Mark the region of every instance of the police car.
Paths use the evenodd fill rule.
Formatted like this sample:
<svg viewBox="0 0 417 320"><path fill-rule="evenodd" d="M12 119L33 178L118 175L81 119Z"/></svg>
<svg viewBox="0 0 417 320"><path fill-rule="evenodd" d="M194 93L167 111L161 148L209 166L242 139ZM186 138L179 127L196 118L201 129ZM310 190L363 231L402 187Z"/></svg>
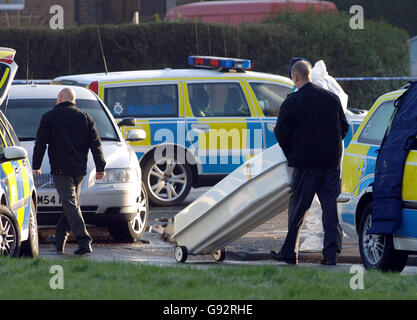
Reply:
<svg viewBox="0 0 417 320"><path fill-rule="evenodd" d="M383 95L378 98L354 136L344 154L342 192L338 199L339 221L345 233L354 238L359 238L360 253L365 267L371 269L379 269L385 271L402 271L407 262L408 254L417 254L417 195L416 191L417 173L417 150L411 150L408 156L404 173L402 193L403 201L403 208L400 227L391 235L369 235L365 234L372 224L371 214L372 210L372 188L374 177L377 153L385 134L388 125L395 108L394 103L397 98L403 94L405 90L398 90Z"/></svg>
<svg viewBox="0 0 417 320"><path fill-rule="evenodd" d="M34 257L38 256L39 249L37 221L36 216L36 191L34 185L31 166L25 149L21 147L12 127L2 112L0 112L0 255L17 257L20 254ZM14 62L15 50L6 48L0 48L0 105L5 101L9 90L17 69L16 63Z"/></svg>
<svg viewBox="0 0 417 320"><path fill-rule="evenodd" d="M106 104L115 118L120 120L128 118L134 118L134 127L123 127L124 135L134 128L141 128L147 132L147 138L140 142L131 142L143 170L143 179L150 201L156 205L169 206L181 203L193 187L213 185L242 164L251 157L276 143L274 129L281 104L294 86L290 79L277 75L248 71L251 67L250 60L215 57L192 56L187 59L193 69L172 69L102 73L58 77L52 81L58 84L67 84L88 87L98 95ZM351 129L344 143L349 142L355 129L359 126L360 120L351 122Z"/></svg>

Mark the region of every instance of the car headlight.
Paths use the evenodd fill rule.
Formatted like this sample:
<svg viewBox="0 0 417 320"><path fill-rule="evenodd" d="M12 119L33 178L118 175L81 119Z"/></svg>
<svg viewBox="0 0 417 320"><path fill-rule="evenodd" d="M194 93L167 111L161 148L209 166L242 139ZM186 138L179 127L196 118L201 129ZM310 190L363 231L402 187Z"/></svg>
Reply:
<svg viewBox="0 0 417 320"><path fill-rule="evenodd" d="M138 180L138 174L137 169L133 168L126 168L122 169L106 169L105 171L105 175L103 179L96 181L97 184L108 184L119 183L134 182Z"/></svg>

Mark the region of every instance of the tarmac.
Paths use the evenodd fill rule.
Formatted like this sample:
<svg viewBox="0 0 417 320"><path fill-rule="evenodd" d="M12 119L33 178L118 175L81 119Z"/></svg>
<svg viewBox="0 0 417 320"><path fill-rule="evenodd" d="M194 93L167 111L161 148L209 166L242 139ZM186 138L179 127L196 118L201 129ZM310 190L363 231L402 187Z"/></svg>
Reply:
<svg viewBox="0 0 417 320"><path fill-rule="evenodd" d="M176 263L172 255L176 244L170 242L169 238L173 231L173 218L183 208L204 192L206 188L200 188L193 191L182 206L174 207L151 207L147 231L138 242L131 244L115 242L105 228L87 227L94 240L93 248L97 249L95 255L98 260L139 261L144 261L144 256L146 261L163 261L169 263ZM279 251L284 241L287 232L288 218L288 212L286 210L249 232L241 238L226 246L226 260L238 262L263 262L270 263L274 261L271 255L272 250ZM341 255L338 258L338 264L362 264L357 240L344 235ZM298 258L300 264L317 264L322 258L321 250L305 252L299 251ZM41 256L54 257L52 247L46 239L48 235L54 233L53 229L40 230ZM190 256L187 261L213 261L212 256ZM408 266L417 266L417 256L409 256ZM310 233L304 229L300 232L300 245ZM70 238L67 247L76 249L74 241Z"/></svg>

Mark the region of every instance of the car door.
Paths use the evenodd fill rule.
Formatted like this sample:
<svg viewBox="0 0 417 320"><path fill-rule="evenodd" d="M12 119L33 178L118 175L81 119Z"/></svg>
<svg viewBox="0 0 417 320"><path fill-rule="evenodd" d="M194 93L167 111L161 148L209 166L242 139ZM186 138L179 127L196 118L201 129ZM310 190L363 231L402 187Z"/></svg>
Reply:
<svg viewBox="0 0 417 320"><path fill-rule="evenodd" d="M227 174L233 171L255 153L263 149L262 128L249 97L239 80L190 80L186 81L185 96L189 99L186 99L186 109L189 108L189 112L185 112L186 117L187 139L190 143L190 149L201 164L202 174Z"/></svg>
<svg viewBox="0 0 417 320"><path fill-rule="evenodd" d="M22 175L21 161L12 161L4 160L1 164L1 168L0 177L5 183L6 190L8 190L8 203L11 210L16 217L20 228L22 228L25 216L25 206L26 206L24 194L24 189ZM12 144L6 145L5 130L4 124L0 121L0 155L4 153L4 150L6 146L12 146Z"/></svg>
<svg viewBox="0 0 417 320"><path fill-rule="evenodd" d="M252 91L255 97L255 106L262 112L261 121L264 132L265 148L268 148L277 143L276 136L275 138L274 130L281 105L286 98L291 92L292 86L289 84L265 81L250 81L249 84Z"/></svg>

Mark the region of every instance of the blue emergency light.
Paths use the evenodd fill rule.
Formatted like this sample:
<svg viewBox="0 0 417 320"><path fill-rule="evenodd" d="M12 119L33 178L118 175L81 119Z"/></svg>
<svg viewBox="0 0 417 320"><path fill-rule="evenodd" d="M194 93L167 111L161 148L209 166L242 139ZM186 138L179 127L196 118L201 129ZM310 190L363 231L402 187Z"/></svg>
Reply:
<svg viewBox="0 0 417 320"><path fill-rule="evenodd" d="M188 64L195 67L212 68L229 69L233 69L246 70L251 68L251 61L246 59L226 58L222 57L200 56L188 56Z"/></svg>

